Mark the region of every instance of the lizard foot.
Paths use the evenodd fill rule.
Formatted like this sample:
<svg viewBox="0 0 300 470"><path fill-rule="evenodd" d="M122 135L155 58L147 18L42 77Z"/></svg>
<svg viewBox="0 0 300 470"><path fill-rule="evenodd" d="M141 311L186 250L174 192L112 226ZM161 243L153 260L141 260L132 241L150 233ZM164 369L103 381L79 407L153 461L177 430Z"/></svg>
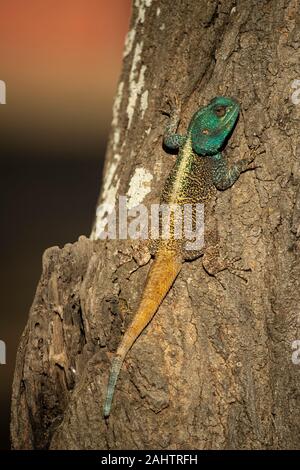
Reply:
<svg viewBox="0 0 300 470"><path fill-rule="evenodd" d="M250 154L248 158L242 158L243 166L242 172L253 170L260 168L262 168L262 166L255 163L255 160L257 156L256 151L256 149L251 149L250 152ZM262 151L261 153L263 153Z"/></svg>
<svg viewBox="0 0 300 470"><path fill-rule="evenodd" d="M210 253L209 251L204 254L203 261L203 267L206 272L211 276L215 277L221 272L226 270L243 280L243 282L248 283L248 279L245 275L246 272L251 272L251 268L241 268L236 266L237 262L241 261L241 257L236 257L232 259L216 257L215 258L214 253Z"/></svg>
<svg viewBox="0 0 300 470"><path fill-rule="evenodd" d="M167 98L164 106L168 107L169 109L167 112L166 109L161 109L160 107L159 111L163 114L169 116L169 117L179 119L181 111L181 106L180 101L177 95L176 93L172 94Z"/></svg>

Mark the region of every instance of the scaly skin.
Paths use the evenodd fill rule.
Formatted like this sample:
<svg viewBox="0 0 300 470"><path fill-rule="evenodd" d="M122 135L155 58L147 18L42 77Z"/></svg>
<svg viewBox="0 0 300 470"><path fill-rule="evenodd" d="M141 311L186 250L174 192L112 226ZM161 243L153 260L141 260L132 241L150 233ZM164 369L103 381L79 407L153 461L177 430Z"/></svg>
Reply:
<svg viewBox="0 0 300 470"><path fill-rule="evenodd" d="M231 186L238 178L241 172L247 169L249 161L242 160L231 168L227 168L227 163L222 155L221 150L235 126L239 112L239 105L235 100L225 97L216 97L207 106L202 108L195 113L190 123L186 137L175 133L179 122L179 109L173 112L164 137L164 145L171 149L179 149L179 153L175 164L164 186L161 199L161 203L182 205L187 204L205 203L216 189L225 189ZM115 387L119 373L126 355L135 341L153 317L175 280L182 267L184 260L191 259L191 253L184 248L184 240L175 239L171 216L170 239L160 239L157 244L154 262L150 269L139 307L133 320L123 337L113 360L104 408L104 416L109 417ZM202 252L193 253L193 257L199 256Z"/></svg>

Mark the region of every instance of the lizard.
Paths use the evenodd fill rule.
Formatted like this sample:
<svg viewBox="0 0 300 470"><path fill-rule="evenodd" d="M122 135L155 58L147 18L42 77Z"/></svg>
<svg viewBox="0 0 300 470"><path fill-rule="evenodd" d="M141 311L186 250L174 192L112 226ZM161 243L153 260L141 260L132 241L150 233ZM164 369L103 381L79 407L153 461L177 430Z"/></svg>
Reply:
<svg viewBox="0 0 300 470"><path fill-rule="evenodd" d="M179 150L175 163L164 185L161 196L161 203L168 204L175 204L181 207L186 204L206 203L217 190L224 190L232 186L239 177L241 173L249 169L248 165L253 160L241 159L236 164L229 166L226 159L222 154L222 150L234 129L238 119L240 107L235 99L224 96L217 96L205 106L197 110L190 121L186 135L176 134L180 119L180 108L175 99L171 111L169 120L165 130L163 141L165 148L172 150ZM112 361L103 413L105 418L109 417L111 409L115 386L123 363L126 356L133 344L152 319L173 284L185 261L190 260L202 255L202 251L192 253L185 248L183 240L176 239L174 235L174 224L170 220L170 237L166 239L159 238L155 245L154 260L149 270L142 296L136 314L124 335Z"/></svg>

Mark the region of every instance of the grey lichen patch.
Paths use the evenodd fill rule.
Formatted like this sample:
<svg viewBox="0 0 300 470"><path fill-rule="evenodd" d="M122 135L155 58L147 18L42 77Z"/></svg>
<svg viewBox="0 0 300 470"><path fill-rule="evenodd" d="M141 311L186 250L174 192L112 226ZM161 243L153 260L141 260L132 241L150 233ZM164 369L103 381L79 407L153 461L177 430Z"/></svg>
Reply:
<svg viewBox="0 0 300 470"><path fill-rule="evenodd" d="M142 204L146 196L150 193L151 189L151 182L153 179L153 175L147 170L143 168L136 168L136 169L129 183L129 188L127 193L128 201L127 205L128 209L132 209L140 204Z"/></svg>
<svg viewBox="0 0 300 470"><path fill-rule="evenodd" d="M128 130L132 123L133 118L135 111L137 99L141 96L145 83L145 73L147 68L144 64L140 66L141 58L143 47L143 40L142 42L136 44L129 75L128 94L128 102L126 110L128 118Z"/></svg>

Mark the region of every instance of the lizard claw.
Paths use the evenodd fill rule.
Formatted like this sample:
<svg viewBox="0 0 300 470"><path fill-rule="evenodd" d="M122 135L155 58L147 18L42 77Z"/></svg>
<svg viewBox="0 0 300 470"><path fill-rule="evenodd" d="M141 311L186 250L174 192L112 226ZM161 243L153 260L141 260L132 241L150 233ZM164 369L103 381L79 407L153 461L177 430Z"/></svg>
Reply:
<svg viewBox="0 0 300 470"><path fill-rule="evenodd" d="M178 97L176 93L172 94L166 99L165 106L166 104L169 109L169 111L160 108L159 110L162 114L172 117L170 116L176 115L180 115L181 109L181 105Z"/></svg>
<svg viewBox="0 0 300 470"><path fill-rule="evenodd" d="M250 164L254 162L249 162L249 164L246 169L245 171L258 169L263 167L261 166L263 165L257 165L253 164L255 165Z"/></svg>
<svg viewBox="0 0 300 470"><path fill-rule="evenodd" d="M250 152L250 156L247 158L243 158L238 164L240 165L240 169L241 173L251 170L254 170L258 168L262 168L262 166L254 163L257 156L255 152L256 149L252 149Z"/></svg>
<svg viewBox="0 0 300 470"><path fill-rule="evenodd" d="M265 152L263 151L262 151L257 154L256 152L257 148L255 149L251 149L250 151L250 155L248 159L247 160L248 163L247 164L246 170L253 170L258 168L262 168L262 166L260 165L253 164L257 156Z"/></svg>
<svg viewBox="0 0 300 470"><path fill-rule="evenodd" d="M242 258L240 257L236 257L231 260L227 261L225 265L225 269L227 269L231 274L235 275L241 279L246 283L248 283L248 279L247 278L244 274L246 272L251 272L251 269L249 268L240 268L235 265L239 260L240 262Z"/></svg>

